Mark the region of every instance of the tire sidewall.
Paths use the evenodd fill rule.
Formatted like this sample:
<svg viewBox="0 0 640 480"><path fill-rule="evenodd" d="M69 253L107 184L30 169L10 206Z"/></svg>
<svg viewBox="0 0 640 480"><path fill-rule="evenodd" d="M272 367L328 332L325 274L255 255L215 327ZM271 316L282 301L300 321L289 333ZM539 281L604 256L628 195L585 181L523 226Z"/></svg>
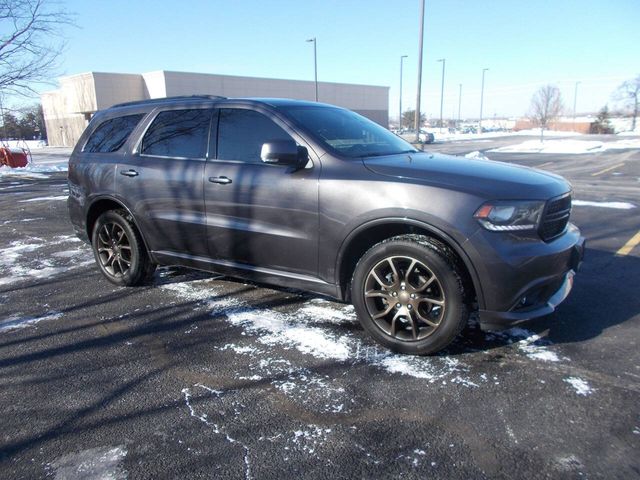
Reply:
<svg viewBox="0 0 640 480"><path fill-rule="evenodd" d="M355 269L351 285L351 296L353 304L361 324L376 340L391 349L402 353L417 354L424 354L433 353L447 346L458 334L460 330L460 323L466 320L466 308L464 303L460 280L453 266L432 246L406 240L395 240L381 243L373 247L361 258ZM418 341L404 341L391 337L378 327L369 314L366 305L364 294L364 286L368 275L372 268L385 258L394 256L409 256L417 259L426 265L437 278L444 291L446 302L445 314L438 328L425 339Z"/></svg>
<svg viewBox="0 0 640 480"><path fill-rule="evenodd" d="M119 213L115 211L108 211L99 216L94 226L92 234L92 248L95 260L103 275L112 283L122 286L128 286L136 284L141 273L142 267L141 256L139 239L128 220ZM125 232L131 247L131 266L125 274L120 276L111 275L104 267L98 253L98 235L104 224L114 223L121 227Z"/></svg>

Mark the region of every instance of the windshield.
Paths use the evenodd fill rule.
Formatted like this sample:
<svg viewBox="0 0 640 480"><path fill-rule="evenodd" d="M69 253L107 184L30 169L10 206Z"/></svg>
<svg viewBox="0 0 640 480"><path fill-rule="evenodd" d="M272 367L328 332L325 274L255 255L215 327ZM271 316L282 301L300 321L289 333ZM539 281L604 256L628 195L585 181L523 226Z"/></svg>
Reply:
<svg viewBox="0 0 640 480"><path fill-rule="evenodd" d="M284 112L311 133L326 146L340 155L351 158L356 158L418 152L410 144L381 126L354 112L344 109L321 106L294 106L281 108Z"/></svg>

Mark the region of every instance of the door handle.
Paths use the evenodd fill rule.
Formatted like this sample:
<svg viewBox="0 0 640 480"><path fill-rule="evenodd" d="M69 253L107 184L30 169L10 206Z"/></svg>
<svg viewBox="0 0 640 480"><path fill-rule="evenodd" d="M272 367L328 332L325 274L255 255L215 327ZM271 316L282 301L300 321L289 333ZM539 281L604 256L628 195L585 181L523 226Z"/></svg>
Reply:
<svg viewBox="0 0 640 480"><path fill-rule="evenodd" d="M134 177L139 175L140 174L136 171L132 169L128 169L130 170L121 170L119 173L122 175L130 177Z"/></svg>
<svg viewBox="0 0 640 480"><path fill-rule="evenodd" d="M221 176L219 177L209 177L209 182L226 185L232 183L232 180L225 176Z"/></svg>

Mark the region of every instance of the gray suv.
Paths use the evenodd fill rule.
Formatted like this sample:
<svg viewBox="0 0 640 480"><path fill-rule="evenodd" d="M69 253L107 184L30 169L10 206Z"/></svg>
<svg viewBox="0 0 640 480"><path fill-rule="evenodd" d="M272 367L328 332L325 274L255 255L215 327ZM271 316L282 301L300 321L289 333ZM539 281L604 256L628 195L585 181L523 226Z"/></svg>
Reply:
<svg viewBox="0 0 640 480"><path fill-rule="evenodd" d="M584 240L570 220L572 187L560 176L501 163L420 152L391 132L353 112L330 105L281 99L231 99L196 95L121 104L95 114L69 159L69 213L77 234L92 245L98 267L110 282L124 286L138 285L149 279L157 265L185 266L313 292L353 303L362 326L379 342L396 351L412 354L428 354L443 349L463 330L471 312L477 309L482 328L495 329L552 312L567 296L584 253Z"/></svg>

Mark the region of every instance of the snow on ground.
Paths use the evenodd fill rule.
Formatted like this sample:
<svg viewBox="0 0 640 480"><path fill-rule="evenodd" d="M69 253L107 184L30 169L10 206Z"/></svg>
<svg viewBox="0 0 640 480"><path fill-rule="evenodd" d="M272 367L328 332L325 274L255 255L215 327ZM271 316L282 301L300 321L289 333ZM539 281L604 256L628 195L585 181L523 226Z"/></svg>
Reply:
<svg viewBox="0 0 640 480"><path fill-rule="evenodd" d="M479 151L474 151L465 155L465 158L480 160L491 160L481 152Z"/></svg>
<svg viewBox="0 0 640 480"><path fill-rule="evenodd" d="M53 201L66 200L68 199L68 195L63 195L65 196L54 196L38 197L32 198L25 200L21 200L17 202L19 203L24 203L42 201Z"/></svg>
<svg viewBox="0 0 640 480"><path fill-rule="evenodd" d="M47 242L39 238L31 238L24 241L15 241L3 248L3 253L0 257L0 285L11 284L26 280L35 280L48 278L68 271L72 269L88 265L94 262L92 253L88 246L83 245L77 246L80 241L76 236L57 236L51 241ZM61 245L64 256L57 255L61 251L47 252L47 247Z"/></svg>
<svg viewBox="0 0 640 480"><path fill-rule="evenodd" d="M587 396L593 393L594 390L590 387L588 383L582 379L577 377L567 377L563 381L571 385L574 389L577 394L583 396Z"/></svg>
<svg viewBox="0 0 640 480"><path fill-rule="evenodd" d="M529 358L533 360L538 360L546 362L559 362L560 360L557 354L548 348L552 343L548 340L543 338L531 331L518 327L514 327L505 331L493 332L488 335L488 339L499 338L516 345L519 350Z"/></svg>
<svg viewBox="0 0 640 480"><path fill-rule="evenodd" d="M426 130L434 134L435 140L437 142L449 142L469 140L478 141L488 140L495 138L513 136L540 136L540 129L533 129L517 131L510 131L484 132L480 134L474 133L461 133L457 132L451 133L444 130L441 133L439 128L431 128ZM570 137L582 135L582 134L575 132L545 131L545 136L552 137Z"/></svg>
<svg viewBox="0 0 640 480"><path fill-rule="evenodd" d="M10 331L24 328L32 326L42 321L56 320L63 316L62 312L47 312L44 316L38 317L22 317L19 315L13 315L5 319L0 319L0 332Z"/></svg>
<svg viewBox="0 0 640 480"><path fill-rule="evenodd" d="M26 167L18 168L11 168L7 166L0 166L0 177L5 176L15 176L39 179L46 179L48 173L65 172L68 170L68 159L73 149L64 147L45 147L32 151L31 161Z"/></svg>
<svg viewBox="0 0 640 480"><path fill-rule="evenodd" d="M123 480L128 477L127 472L122 466L122 462L128 453L124 445L114 447L109 446L93 448L79 452L66 455L47 465L47 470L53 468L55 472L55 480Z"/></svg>
<svg viewBox="0 0 640 480"><path fill-rule="evenodd" d="M602 152L609 150L624 149L640 149L640 139L632 139L620 140L613 142L592 141L571 139L563 139L561 140L546 140L542 142L538 140L529 140L519 144L496 148L488 151L490 152L507 153L542 153L565 154L584 154Z"/></svg>
<svg viewBox="0 0 640 480"><path fill-rule="evenodd" d="M625 210L632 209L636 208L636 205L626 202L601 202L591 201L577 200L573 200L572 203L573 206L585 206L601 208L617 209L621 209Z"/></svg>

